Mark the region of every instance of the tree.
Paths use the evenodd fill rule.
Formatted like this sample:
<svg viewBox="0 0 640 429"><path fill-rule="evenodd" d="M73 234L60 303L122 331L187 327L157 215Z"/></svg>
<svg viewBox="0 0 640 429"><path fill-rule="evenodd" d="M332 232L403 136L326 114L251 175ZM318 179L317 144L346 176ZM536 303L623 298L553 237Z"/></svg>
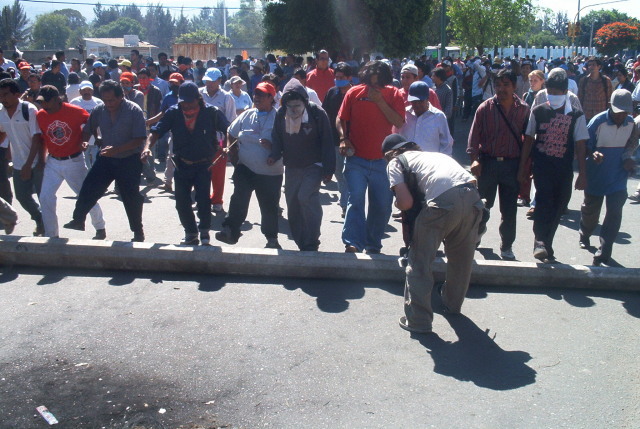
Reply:
<svg viewBox="0 0 640 429"><path fill-rule="evenodd" d="M615 9L610 10L597 10L591 11L586 15L580 18L581 30L581 34L576 39L576 46L589 46L591 35L591 29L593 24L593 35L603 26L615 22L624 22L630 25L637 26L640 22L628 15Z"/></svg>
<svg viewBox="0 0 640 429"><path fill-rule="evenodd" d="M21 4L16 0L15 0L12 6L7 5L2 8L0 19L0 44L6 48L11 49L15 48L19 44L23 44L29 41L29 35L28 20Z"/></svg>
<svg viewBox="0 0 640 429"><path fill-rule="evenodd" d="M204 30L196 30L196 31L188 33L181 35L176 38L175 43L182 43L205 44L216 43L218 42L220 47L231 47L231 45L228 38L226 38L216 32Z"/></svg>
<svg viewBox="0 0 640 429"><path fill-rule="evenodd" d="M534 14L535 10L528 0L454 0L449 3L448 14L451 20L450 25L458 41L463 45L469 48L476 48L481 55L485 48L499 45L512 43L526 32L535 18Z"/></svg>
<svg viewBox="0 0 640 429"><path fill-rule="evenodd" d="M224 34L224 20L226 15L228 22L229 18L228 11L224 8L225 4L223 0L218 0L216 8L212 8L206 7L201 10L199 15L192 18L191 22L193 30L210 30L220 34Z"/></svg>
<svg viewBox="0 0 640 429"><path fill-rule="evenodd" d="M262 10L257 8L255 0L241 0L240 10L228 18L228 35L234 47L254 47L261 46L264 38L264 28L262 24L264 17Z"/></svg>
<svg viewBox="0 0 640 429"><path fill-rule="evenodd" d="M32 36L33 40L31 45L35 49L65 49L67 41L71 33L71 29L69 28L67 18L62 15L54 13L50 13L38 16L32 30Z"/></svg>
<svg viewBox="0 0 640 429"><path fill-rule="evenodd" d="M616 22L602 26L595 34L594 41L598 48L598 51L606 55L613 55L626 48L636 48L640 40L640 34L637 26L631 26L622 22Z"/></svg>
<svg viewBox="0 0 640 429"><path fill-rule="evenodd" d="M162 48L166 48L170 47L173 36L173 20L169 11L164 9L160 4L148 8L144 20L144 26L146 29L146 37L148 42Z"/></svg>
<svg viewBox="0 0 640 429"><path fill-rule="evenodd" d="M122 37L125 35L139 35L142 39L144 36L144 30L140 22L123 16L115 21L97 28L93 31L95 36L101 38L115 38Z"/></svg>
<svg viewBox="0 0 640 429"><path fill-rule="evenodd" d="M383 0L343 0L339 1L313 0L283 0L267 4L265 8L265 47L269 49L280 49L295 53L302 53L323 48L340 52L350 52L357 48L361 50L378 49L388 56L398 56L415 53L422 50L424 43L424 33L426 24L431 14L431 5L434 0L405 0L400 8L396 3Z"/></svg>
<svg viewBox="0 0 640 429"><path fill-rule="evenodd" d="M103 9L100 3L97 3L93 10L95 18L92 25L96 28L109 24L117 20L120 16L118 8L113 6L108 9Z"/></svg>
<svg viewBox="0 0 640 429"><path fill-rule="evenodd" d="M189 19L184 15L184 11L182 8L180 15L175 22L174 27L174 35L176 38L180 36L189 32L191 27Z"/></svg>
<svg viewBox="0 0 640 429"><path fill-rule="evenodd" d="M63 9L61 10L57 10L52 13L64 16L67 20L67 25L71 31L68 39L65 45L73 47L83 43L83 40L87 32L88 28L85 17L78 11L74 9Z"/></svg>

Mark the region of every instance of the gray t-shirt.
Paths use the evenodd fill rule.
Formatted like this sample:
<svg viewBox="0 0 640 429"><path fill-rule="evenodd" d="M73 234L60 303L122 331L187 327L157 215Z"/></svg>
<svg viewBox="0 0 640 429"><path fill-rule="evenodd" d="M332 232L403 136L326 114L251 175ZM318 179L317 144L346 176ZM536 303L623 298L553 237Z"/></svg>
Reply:
<svg viewBox="0 0 640 429"><path fill-rule="evenodd" d="M474 181L474 177L469 173L452 158L446 154L431 152L409 151L404 153L408 163L411 172L415 174L420 188L425 193L425 202L428 202L436 198L453 187ZM405 182L400 162L395 158L388 163L387 170L391 188L401 183Z"/></svg>
<svg viewBox="0 0 640 429"><path fill-rule="evenodd" d="M260 139L265 139L271 141L272 131L277 110L273 109L265 115L258 115L258 110L254 108L243 112L232 122L227 131L229 135L239 139L239 162L247 167L256 174L271 175L282 175L284 171L282 159L270 166L266 162L270 154L270 150L263 147L259 142Z"/></svg>
<svg viewBox="0 0 640 429"><path fill-rule="evenodd" d="M102 146L111 146L116 147L124 145L133 139L140 138L146 138L146 127L142 109L136 104L124 98L116 115L115 121L111 119L111 115L104 104L100 105L94 108L85 127L93 135L99 128L103 141ZM138 148L132 149L116 155L114 158L124 158L136 153L140 153L144 145L144 140Z"/></svg>

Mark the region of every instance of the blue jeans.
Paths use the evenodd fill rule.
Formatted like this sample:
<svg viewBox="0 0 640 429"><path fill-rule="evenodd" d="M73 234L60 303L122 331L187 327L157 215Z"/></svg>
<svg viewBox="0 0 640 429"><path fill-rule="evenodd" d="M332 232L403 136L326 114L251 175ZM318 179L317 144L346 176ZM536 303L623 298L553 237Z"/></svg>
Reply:
<svg viewBox="0 0 640 429"><path fill-rule="evenodd" d="M346 180L349 192L348 202L342 235L343 244L353 246L360 250L368 250L379 251L382 247L381 239L391 216L393 195L390 189L390 185L386 170L387 163L384 159L374 160L367 160L356 156L346 157L344 169L344 176ZM365 217L365 197L368 193L368 212Z"/></svg>

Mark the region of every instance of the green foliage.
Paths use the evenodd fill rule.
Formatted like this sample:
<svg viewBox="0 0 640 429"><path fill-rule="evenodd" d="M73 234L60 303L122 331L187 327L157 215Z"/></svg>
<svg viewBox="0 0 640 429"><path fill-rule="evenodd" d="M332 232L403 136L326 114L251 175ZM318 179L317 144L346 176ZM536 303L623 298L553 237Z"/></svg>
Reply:
<svg viewBox="0 0 640 429"><path fill-rule="evenodd" d="M133 19L132 18L122 17L110 23L97 28L94 31L95 37L102 38L115 38L122 37L125 35L139 35L141 39L144 38L144 30L140 22Z"/></svg>
<svg viewBox="0 0 640 429"><path fill-rule="evenodd" d="M198 30L188 33L182 34L175 39L175 43L183 43L206 44L214 43L218 42L220 47L231 47L229 39L224 37L216 32L204 30Z"/></svg>
<svg viewBox="0 0 640 429"><path fill-rule="evenodd" d="M227 16L227 23L229 18L228 11L225 9L221 9L225 6L224 1L218 0L215 9L206 7L200 10L200 14L191 19L191 27L192 31L197 30L210 30L220 34L224 34L224 23L225 13Z"/></svg>
<svg viewBox="0 0 640 429"><path fill-rule="evenodd" d="M57 10L51 13L53 13L64 16L67 20L67 26L72 30L77 30L83 28L87 26L86 18L78 11L73 9L63 9L61 10Z"/></svg>
<svg viewBox="0 0 640 429"><path fill-rule="evenodd" d="M65 49L67 46L67 41L71 33L71 30L68 25L68 21L65 16L55 13L49 13L38 16L32 30L32 36L33 40L31 45L33 49Z"/></svg>
<svg viewBox="0 0 640 429"><path fill-rule="evenodd" d="M146 29L146 41L161 48L168 48L171 44L173 37L173 33L174 25L172 17L169 11L164 9L160 4L155 5L155 6L148 8L144 19L144 26Z"/></svg>
<svg viewBox="0 0 640 429"><path fill-rule="evenodd" d="M93 23L93 27L98 28L102 26L106 25L117 20L121 16L117 7L112 7L108 9L103 9L100 3L97 3L93 10L95 17Z"/></svg>
<svg viewBox="0 0 640 429"><path fill-rule="evenodd" d="M263 20L264 16L261 9L257 8L256 0L241 0L240 10L230 17L227 21L228 22L227 29L229 37L233 46L240 47L247 47L262 46L264 34Z"/></svg>
<svg viewBox="0 0 640 429"><path fill-rule="evenodd" d="M453 0L449 3L448 14L451 20L450 25L458 41L467 48L475 48L481 53L488 47L514 43L520 37L526 33L534 19L535 10L528 0Z"/></svg>
<svg viewBox="0 0 640 429"><path fill-rule="evenodd" d="M431 5L434 0L405 0L400 8L397 3L384 0L283 0L266 5L264 24L265 30L265 48L270 49L279 49L294 53L302 53L325 48L333 51L350 52L357 48L362 51L378 50L389 56L400 56L420 52L424 46L424 36L426 23L431 15Z"/></svg>
<svg viewBox="0 0 640 429"><path fill-rule="evenodd" d="M3 7L0 13L0 44L6 49L12 49L16 46L28 42L29 38L28 20L21 4L16 0L15 0L13 5L7 5Z"/></svg>
<svg viewBox="0 0 640 429"><path fill-rule="evenodd" d="M612 8L611 10L593 10L580 18L581 30L582 30L581 35L576 38L576 46L589 46L591 35L591 29L593 23L593 35L595 35L600 28L607 24L615 22L623 22L628 24L637 26L639 21L625 13Z"/></svg>
<svg viewBox="0 0 640 429"><path fill-rule="evenodd" d="M188 18L184 14L183 8L181 10L180 16L175 20L174 27L174 37L178 37L191 31L190 27L190 22Z"/></svg>

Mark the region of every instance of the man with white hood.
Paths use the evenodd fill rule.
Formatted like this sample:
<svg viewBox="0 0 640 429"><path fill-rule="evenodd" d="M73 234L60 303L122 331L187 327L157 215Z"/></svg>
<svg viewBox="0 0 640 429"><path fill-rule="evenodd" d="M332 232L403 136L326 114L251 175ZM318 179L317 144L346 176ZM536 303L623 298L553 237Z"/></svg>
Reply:
<svg viewBox="0 0 640 429"><path fill-rule="evenodd" d="M272 133L272 143L271 154L267 160L267 165L272 165L282 157L285 168L285 196L287 204L289 224L293 238L301 251L317 251L320 243L319 239L323 212L319 196L321 182L330 180L335 170L335 147L332 132L327 114L321 107L310 101L304 86L296 79L291 79L285 86L281 101L282 105L276 115Z"/></svg>

